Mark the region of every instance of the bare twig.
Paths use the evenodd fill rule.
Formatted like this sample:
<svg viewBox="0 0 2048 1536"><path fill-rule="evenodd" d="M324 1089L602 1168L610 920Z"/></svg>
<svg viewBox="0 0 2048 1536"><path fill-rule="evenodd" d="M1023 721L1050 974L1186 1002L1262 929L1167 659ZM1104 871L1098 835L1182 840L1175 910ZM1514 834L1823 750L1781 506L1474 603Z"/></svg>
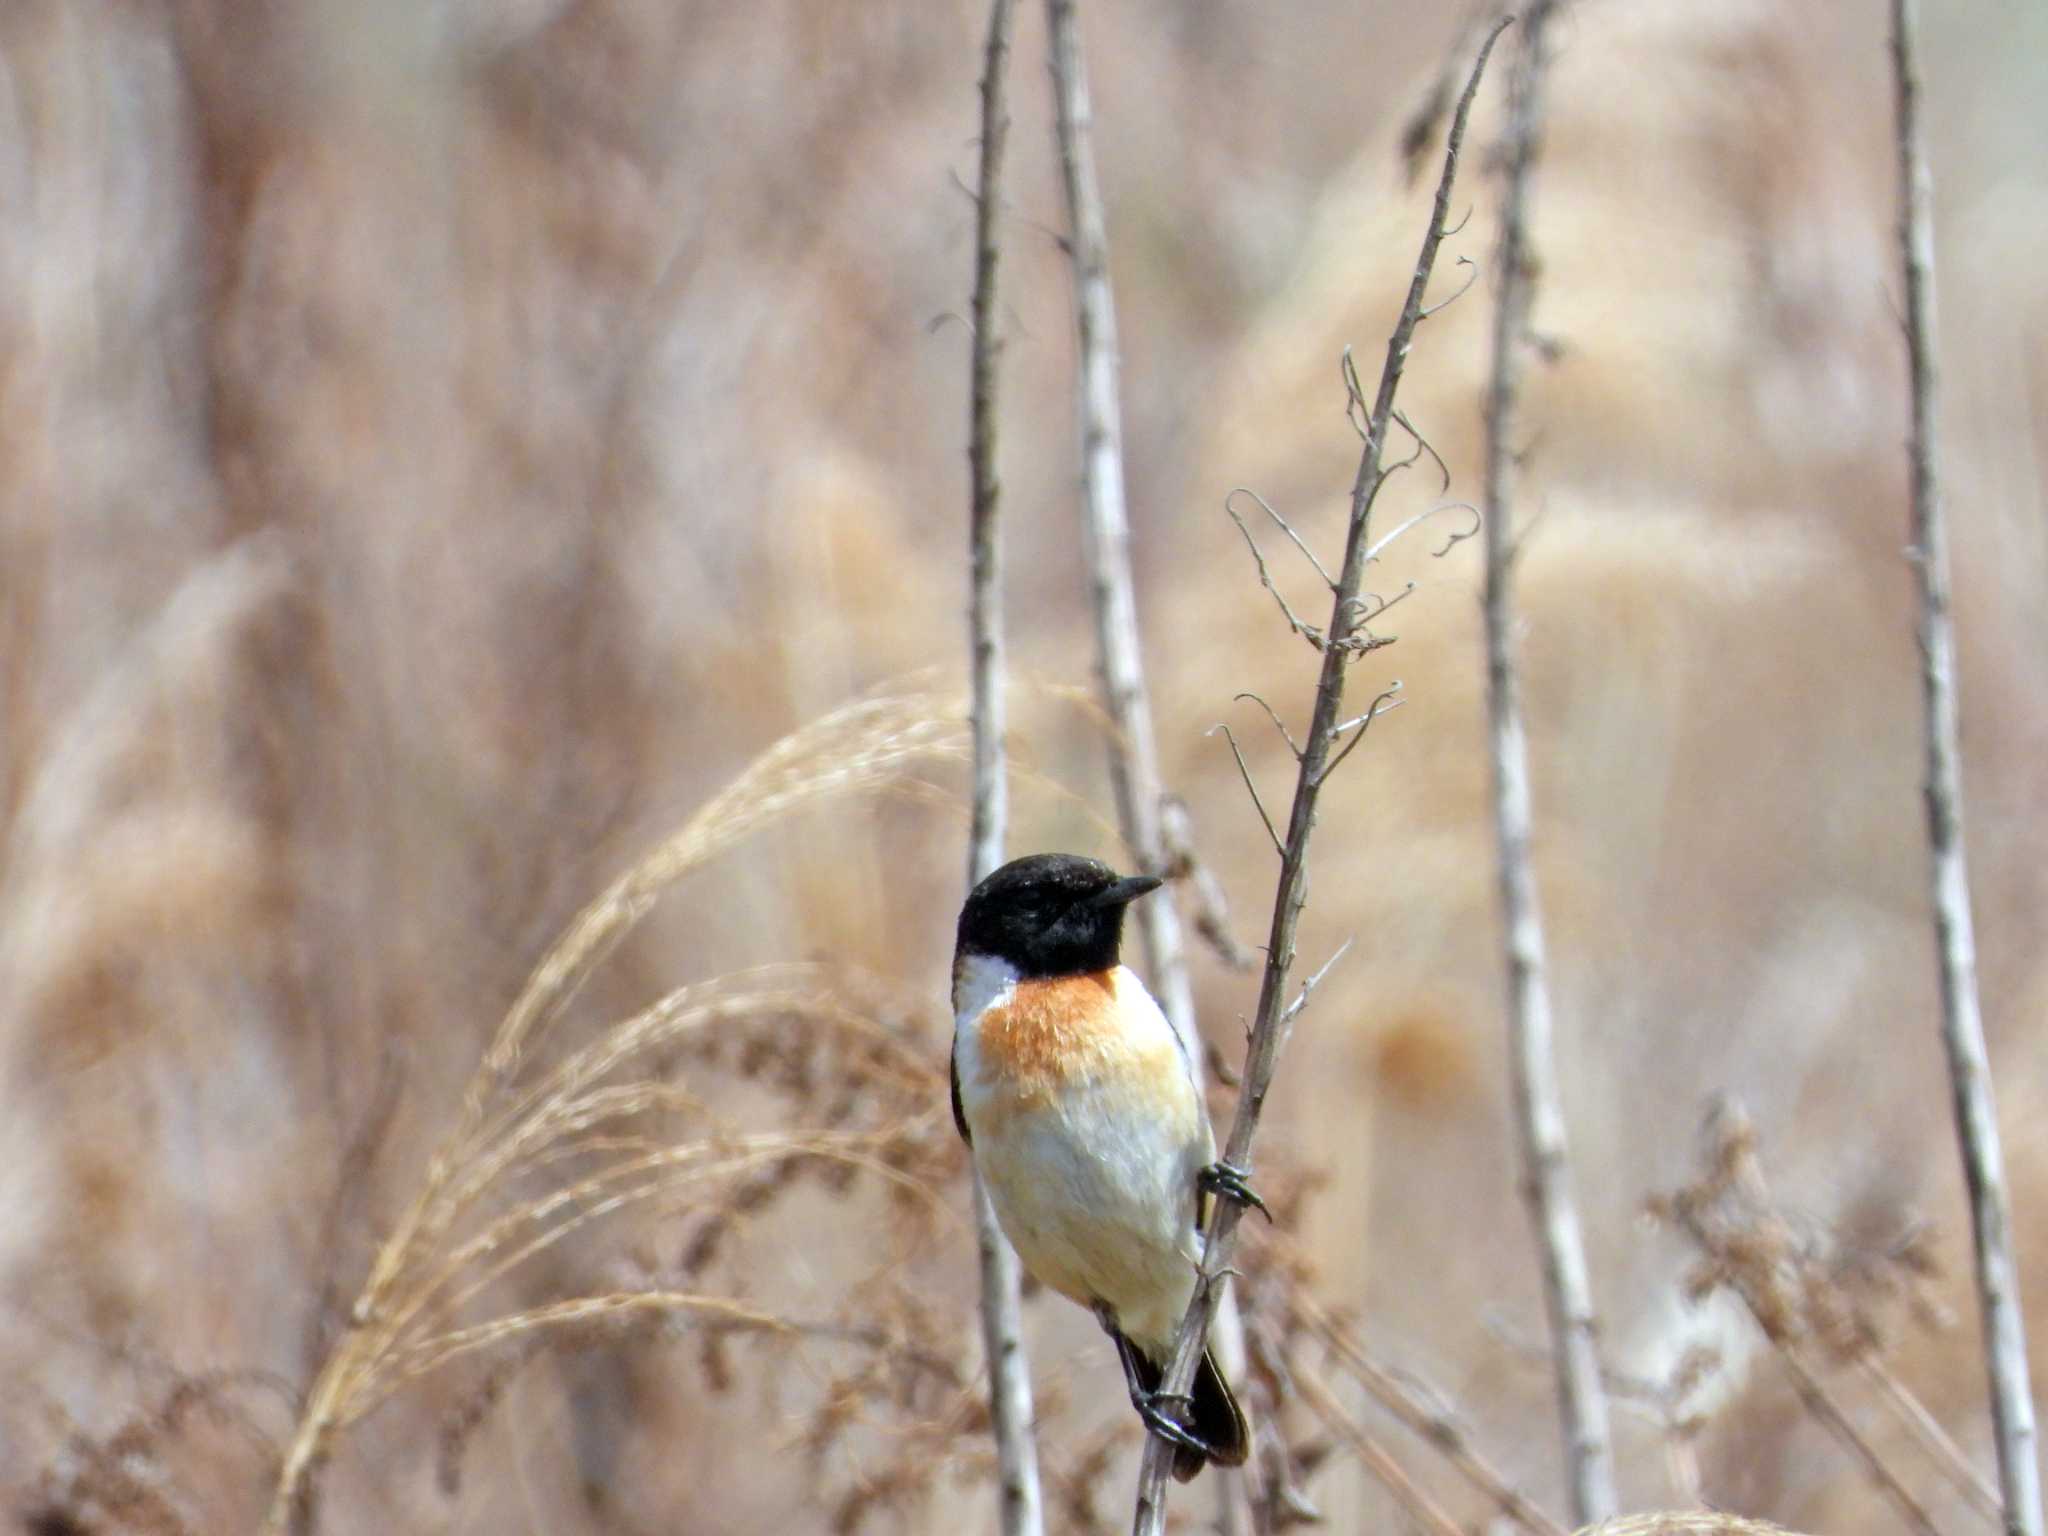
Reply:
<svg viewBox="0 0 2048 1536"><path fill-rule="evenodd" d="M1459 257L1457 264L1471 268L1467 275L1466 281L1460 288L1443 300L1424 309L1420 318L1427 319L1447 308L1463 297L1477 281L1479 275L1478 266L1467 258ZM1446 485L1449 477L1446 473Z"/></svg>
<svg viewBox="0 0 2048 1536"><path fill-rule="evenodd" d="M1405 121L1398 143L1405 181L1412 186L1424 170L1428 151L1452 106L1459 81L1457 64L1498 20L1504 10L1499 0L1481 0L1468 8L1452 46L1446 50L1428 92Z"/></svg>
<svg viewBox="0 0 2048 1536"><path fill-rule="evenodd" d="M1224 509L1241 534L1254 559L1261 584L1275 600L1291 630L1305 639L1317 651L1324 649L1325 637L1319 628L1300 619L1274 583L1257 540L1227 498ZM1294 534L1290 526L1268 505L1254 494L1263 509L1306 553L1306 547ZM1318 573L1322 574L1321 567L1317 562Z"/></svg>
<svg viewBox="0 0 2048 1536"><path fill-rule="evenodd" d="M1447 493L1451 483L1450 471L1442 456L1419 430L1398 409L1393 412L1393 419L1416 443L1416 455L1403 463L1414 463L1415 457L1426 453L1439 469L1441 478L1438 495ZM1425 319L1453 300L1448 299L1437 305L1426 308L1418 314L1418 319ZM1461 258L1463 264L1473 267L1476 277L1477 266L1466 258ZM1467 288L1473 279L1468 278Z"/></svg>
<svg viewBox="0 0 2048 1536"><path fill-rule="evenodd" d="M1463 1426L1451 1415L1403 1382L1395 1373L1373 1360L1325 1310L1301 1293L1291 1300L1306 1329L1324 1344L1369 1394L1410 1430L1441 1453L1460 1475L1511 1519L1535 1536L1565 1536L1564 1529L1515 1489L1472 1448Z"/></svg>
<svg viewBox="0 0 2048 1536"><path fill-rule="evenodd" d="M1780 1341L1779 1353L1807 1410L1847 1449L1909 1526L1922 1536L1940 1536L1927 1511L1895 1475L1879 1453L1857 1427L1854 1420L1803 1359L1802 1352L1788 1341Z"/></svg>
<svg viewBox="0 0 2048 1536"><path fill-rule="evenodd" d="M1935 1465L1969 1502L1995 1524L2003 1524L2003 1509L1998 1492L1974 1466L1924 1405L1874 1353L1865 1352L1857 1361L1860 1371L1878 1391L1882 1400L1910 1435L1919 1442Z"/></svg>
<svg viewBox="0 0 2048 1536"><path fill-rule="evenodd" d="M1007 791L1004 767L1004 644L998 513L1000 496L995 402L1000 351L998 290L1000 261L999 227L1002 165L1009 123L1005 94L1014 0L992 0L981 84L981 137L978 181L970 391L971 548L970 637L972 673L973 799L968 878L971 887L1002 862L1007 816Z"/></svg>
<svg viewBox="0 0 2048 1536"><path fill-rule="evenodd" d="M981 84L981 136L977 194L969 452L972 482L970 632L972 666L973 802L968 873L970 889L1003 861L1007 816L1004 733L1006 716L995 399L1000 340L998 299L1001 178L1009 121L1005 97L1014 0L992 0ZM1005 1536L1036 1536L1043 1528L1043 1506L1033 1429L1033 1397L1022 1335L1020 1267L977 1172L974 1178L974 1208L981 1288L981 1317L998 1467L1000 1526Z"/></svg>
<svg viewBox="0 0 2048 1536"><path fill-rule="evenodd" d="M1285 1013L1298 924L1307 899L1307 859L1320 794L1343 714L1344 685L1351 658L1373 504L1383 480L1382 457L1394 402L1448 216L1450 197L1470 110L1486 60L1505 22L1488 35L1457 106L1446 148L1443 171L1406 299L1392 333L1353 489L1343 562L1333 601L1311 722L1304 741L1267 946L1267 955L1235 1119L1222 1153L1226 1163L1249 1171L1252 1142L1289 1028ZM1233 1200L1215 1201L1194 1294L1161 1386L1168 1392L1186 1392L1223 1289L1219 1281L1229 1268L1242 1207ZM1136 1536L1157 1536L1164 1526L1164 1493L1172 1447L1150 1436L1141 1468L1134 1523Z"/></svg>
<svg viewBox="0 0 2048 1536"><path fill-rule="evenodd" d="M1171 864L1161 821L1165 799L1142 660L1129 557L1129 527L1122 460L1117 327L1109 270L1107 229L1092 145L1092 107L1074 0L1047 0L1049 63L1074 282L1085 545L1105 704L1114 724L1110 768L1123 836L1142 872L1166 876ZM1152 989L1199 1079L1205 1054L1197 1025L1178 904L1169 885L1137 908L1139 936ZM1245 1514L1242 1480L1228 1469L1218 1469L1218 1510L1225 1536L1243 1529ZM1226 1309L1218 1333L1218 1352L1226 1374L1241 1376L1246 1351L1235 1309Z"/></svg>
<svg viewBox="0 0 2048 1536"><path fill-rule="evenodd" d="M319 1252L333 1254L341 1249L345 1234L360 1215L374 1163L388 1136L407 1081L402 1051L388 1041L380 1061L378 1080L366 1108L341 1157L321 1232ZM310 1314L305 1338L304 1368L309 1379L328 1356L345 1315L338 1273L331 1268L321 1283L318 1300Z"/></svg>
<svg viewBox="0 0 2048 1536"><path fill-rule="evenodd" d="M2042 1501L2025 1334L1992 1085L1977 991L1975 945L1967 879L1959 753L1959 713L1946 526L1939 485L1935 425L1937 398L1931 177L1921 134L1916 0L1892 0L1892 31L1900 208L1899 240L1906 288L1906 330L1911 406L1911 549L1919 586L1921 675L1925 712L1925 799L1942 1007L1942 1031L1950 1069L1955 1120L1971 1209L1977 1281L2006 1528L2014 1536L2042 1536Z"/></svg>
<svg viewBox="0 0 2048 1536"><path fill-rule="evenodd" d="M1449 511L1463 511L1470 520L1470 526L1451 535L1442 547L1432 552L1436 558L1442 558L1457 544L1479 533L1483 522L1477 510L1467 503L1446 500L1406 519L1377 541L1368 552L1368 561L1376 560L1383 551L1413 528L1432 518Z"/></svg>
<svg viewBox="0 0 2048 1536"><path fill-rule="evenodd" d="M1337 583L1329 574L1312 548L1274 508L1257 492L1241 486L1231 492L1225 501L1226 510L1235 514L1233 504L1238 495L1249 496L1284 534L1315 570L1326 588L1334 594Z"/></svg>
<svg viewBox="0 0 2048 1536"><path fill-rule="evenodd" d="M1310 1372L1297 1370L1291 1377L1297 1394L1388 1491L1419 1528L1436 1536L1464 1536L1458 1522L1405 1473L1393 1456L1352 1417L1324 1384Z"/></svg>
<svg viewBox="0 0 2048 1536"><path fill-rule="evenodd" d="M1301 749L1269 703L1256 693L1246 691L1233 695L1233 702L1249 701L1257 704L1267 716L1297 762L1301 755Z"/></svg>
<svg viewBox="0 0 2048 1536"><path fill-rule="evenodd" d="M1228 725L1219 723L1211 732L1220 732L1225 738L1238 768L1242 781L1267 832L1275 852L1284 859L1286 851L1269 813L1266 809L1246 761Z"/></svg>
<svg viewBox="0 0 2048 1536"><path fill-rule="evenodd" d="M1662 1379L1632 1376L1609 1368L1605 1375L1611 1398L1617 1407L1632 1410L1657 1427L1661 1438L1667 1476L1679 1507L1700 1508L1704 1503L1697 1441L1705 1422L1703 1415L1687 1410L1686 1402L1705 1374L1720 1367L1720 1354L1707 1346L1695 1345L1682 1353Z"/></svg>
<svg viewBox="0 0 2048 1536"><path fill-rule="evenodd" d="M1523 1189L1540 1251L1574 1517L1583 1524L1610 1517L1616 1510L1607 1409L1601 1379L1590 1285L1570 1173L1566 1126L1558 1087L1540 901L1531 861L1531 813L1527 751L1513 650L1510 596L1512 435L1535 270L1528 244L1528 201L1539 140L1545 67L1545 34L1555 0L1531 0L1522 17L1523 28L1510 85L1497 304L1493 330L1493 360L1485 408L1486 583L1484 600L1493 791L1507 975L1509 1047L1516 1124L1524 1173Z"/></svg>
<svg viewBox="0 0 2048 1536"><path fill-rule="evenodd" d="M1364 714L1351 721L1339 723L1333 730L1333 737L1355 729L1355 732L1328 764L1321 777L1326 780L1336 771L1365 737L1372 722L1380 715L1400 706L1404 701L1397 696L1402 685L1397 678L1390 687L1375 697Z"/></svg>
<svg viewBox="0 0 2048 1536"><path fill-rule="evenodd" d="M1312 995L1328 974L1351 948L1353 940L1347 938L1318 969L1303 981L1293 1001L1287 1005L1282 1014L1283 1024L1288 1024L1305 1009Z"/></svg>

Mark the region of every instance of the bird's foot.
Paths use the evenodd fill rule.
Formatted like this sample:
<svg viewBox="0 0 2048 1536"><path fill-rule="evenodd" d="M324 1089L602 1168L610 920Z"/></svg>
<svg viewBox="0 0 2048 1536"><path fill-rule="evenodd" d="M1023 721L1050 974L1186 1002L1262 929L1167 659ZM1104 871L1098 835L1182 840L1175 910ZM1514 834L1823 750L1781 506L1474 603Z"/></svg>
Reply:
<svg viewBox="0 0 2048 1536"><path fill-rule="evenodd" d="M1203 1438L1187 1426L1180 1416L1169 1409L1169 1405L1179 1405L1183 1411L1192 1411L1192 1398L1184 1394L1147 1392L1132 1394L1133 1406L1150 1431L1171 1445L1194 1452L1206 1458L1214 1455L1214 1448Z"/></svg>
<svg viewBox="0 0 2048 1536"><path fill-rule="evenodd" d="M1244 1207L1255 1208L1271 1223L1273 1219L1271 1211L1263 1200L1250 1185L1248 1172L1228 1162L1219 1160L1202 1169L1198 1176L1198 1186L1211 1194L1231 1199Z"/></svg>

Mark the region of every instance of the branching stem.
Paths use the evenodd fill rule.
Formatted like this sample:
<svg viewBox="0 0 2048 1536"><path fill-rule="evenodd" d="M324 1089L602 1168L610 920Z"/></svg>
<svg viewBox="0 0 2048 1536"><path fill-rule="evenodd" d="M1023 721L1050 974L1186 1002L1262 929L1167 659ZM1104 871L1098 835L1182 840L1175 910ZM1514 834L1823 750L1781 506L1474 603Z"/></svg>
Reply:
<svg viewBox="0 0 2048 1536"><path fill-rule="evenodd" d="M1236 1114L1221 1157L1234 1168L1250 1169L1252 1144L1280 1054L1289 1033L1288 978L1295 956L1296 932L1308 895L1307 862L1319 796L1338 737L1346 675L1357 649L1351 643L1359 621L1358 596L1364 576L1373 501L1383 480L1382 459L1395 399L1448 218L1450 199L1471 106L1492 47L1507 23L1502 20L1488 35L1460 98L1447 139L1442 173L1411 284L1390 339L1376 397L1364 424L1364 446L1353 489L1344 555L1335 590L1311 722L1303 742L1259 995ZM1168 1392L1188 1390L1232 1257L1242 1206L1225 1198L1215 1202L1195 1291L1162 1386ZM1139 1536L1157 1536L1164 1528L1166 1483L1172 1448L1151 1436L1142 1462L1133 1531ZM1362 400L1354 371L1347 367L1347 394Z"/></svg>

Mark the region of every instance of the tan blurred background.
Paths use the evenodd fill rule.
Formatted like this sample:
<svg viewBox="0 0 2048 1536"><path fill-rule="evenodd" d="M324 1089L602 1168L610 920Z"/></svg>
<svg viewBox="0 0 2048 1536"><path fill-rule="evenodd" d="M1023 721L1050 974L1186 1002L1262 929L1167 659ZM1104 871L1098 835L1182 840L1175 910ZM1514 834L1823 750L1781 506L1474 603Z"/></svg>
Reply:
<svg viewBox="0 0 2048 1536"><path fill-rule="evenodd" d="M448 1122L490 1030L553 934L601 885L781 734L891 677L963 666L966 308L981 7L631 0L8 0L0 24L0 1485L30 1529L178 1529L139 1505L42 1526L83 1456L205 1372L264 1372L233 1421L159 1425L141 1462L184 1530L249 1529L333 1320ZM1721 1350L1699 1449L1708 1501L1813 1531L1889 1520L1726 1302L1684 1305L1685 1250L1641 1211L1695 1168L1694 1126L1712 1093L1743 1098L1786 1204L1877 1246L1928 1221L1957 1325L1899 1335L1898 1367L1970 1451L1989 1459L1924 889L1883 7L1583 2L1564 18L1536 219L1549 364L1531 373L1522 638L1563 1068L1605 1342L1615 1369L1656 1378L1700 1340ZM1261 934L1273 863L1213 723L1231 720L1276 802L1288 767L1238 690L1304 717L1315 658L1283 629L1220 506L1252 486L1333 553L1356 452L1336 376L1342 346L1375 369L1422 224L1396 145L1459 28L1455 8L1182 0L1084 6L1119 296L1138 588L1166 763L1249 941ZM1355 687L1402 678L1408 696L1327 797L1303 956L1357 937L1286 1057L1261 1155L1330 1179L1301 1220L1325 1300L1358 1307L1373 1347L1446 1390L1505 1469L1557 1508L1560 1483L1536 1280L1505 1116L1474 554L1409 540L1383 579L1420 582ZM2043 1088L2048 382L2048 17L1976 0L1929 16L1928 62L1971 855L1984 987L2036 1340L2048 1326L2048 1094ZM351 1434L324 1480L323 1530L822 1531L860 1460L801 1461L802 1354L714 1396L688 1348L540 1358L511 1379L446 1488L431 1449L461 1381L405 1392ZM963 823L948 811L848 802L750 845L677 890L584 1001L598 1021L682 982L777 958L820 957L874 969L929 998L935 1063ZM1017 664L1042 683L1086 683L1065 284L1039 13L1026 5L1015 64L1003 450ZM1013 841L1110 855L1100 736L1078 710L1023 706L1018 744L1061 792L1021 789ZM1423 328L1404 404L1474 495L1488 284ZM1121 1408L1111 1358L1078 1311L1038 1299L1031 1324L1066 1420ZM746 1261L821 1311L857 1234L818 1239L808 1217L758 1231ZM991 1507L970 1468L868 1528L952 1530ZM971 1368L971 1247L957 1227L922 1263ZM1619 1413L1620 1478L1631 1505L1671 1497L1656 1426ZM1232 1056L1253 983L1201 955L1197 979L1209 1037ZM1312 1486L1339 1529L1394 1527L1381 1495L1341 1464ZM528 1281L527 1300L606 1285L604 1251L564 1255ZM1475 155L1458 198L1478 210L1454 252L1486 262L1495 184ZM1101 1481L1110 1526L1129 1490L1129 1440ZM1427 506L1434 481L1409 476L1381 516Z"/></svg>

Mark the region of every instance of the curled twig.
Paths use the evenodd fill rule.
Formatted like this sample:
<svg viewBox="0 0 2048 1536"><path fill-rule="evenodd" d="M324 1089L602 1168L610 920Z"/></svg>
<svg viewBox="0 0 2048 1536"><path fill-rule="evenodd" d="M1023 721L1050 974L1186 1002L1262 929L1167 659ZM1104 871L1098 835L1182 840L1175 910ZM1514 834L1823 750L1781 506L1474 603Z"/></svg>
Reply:
<svg viewBox="0 0 2048 1536"><path fill-rule="evenodd" d="M1332 734L1338 734L1355 729L1355 734L1329 762L1316 781L1319 785L1337 770L1364 738L1373 719L1406 701L1397 697L1402 685L1398 679L1374 699L1366 712L1352 721L1337 726Z"/></svg>
<svg viewBox="0 0 2048 1536"><path fill-rule="evenodd" d="M1476 507L1464 501L1443 501L1404 520L1373 544L1368 552L1368 561L1375 560L1409 531L1446 512L1461 511L1469 516L1472 525L1467 529L1454 532L1440 549L1432 552L1438 559L1447 554L1457 544L1477 535L1482 525L1481 515Z"/></svg>
<svg viewBox="0 0 2048 1536"><path fill-rule="evenodd" d="M1226 512L1242 536L1254 559L1261 584L1274 598L1291 630L1305 639L1318 651L1325 649L1324 631L1298 617L1274 583L1260 547L1242 518L1226 500ZM1292 537L1292 529L1261 499L1260 506Z"/></svg>
<svg viewBox="0 0 2048 1536"><path fill-rule="evenodd" d="M1233 695L1233 702L1250 701L1258 705L1265 712L1293 756L1298 762L1301 756L1301 749L1271 706L1263 697L1253 692L1247 691Z"/></svg>
<svg viewBox="0 0 2048 1536"><path fill-rule="evenodd" d="M1265 807L1242 752L1227 724L1219 723L1210 729L1209 734L1222 733L1228 743L1242 780L1268 834L1275 851L1284 858L1286 850L1271 818Z"/></svg>

